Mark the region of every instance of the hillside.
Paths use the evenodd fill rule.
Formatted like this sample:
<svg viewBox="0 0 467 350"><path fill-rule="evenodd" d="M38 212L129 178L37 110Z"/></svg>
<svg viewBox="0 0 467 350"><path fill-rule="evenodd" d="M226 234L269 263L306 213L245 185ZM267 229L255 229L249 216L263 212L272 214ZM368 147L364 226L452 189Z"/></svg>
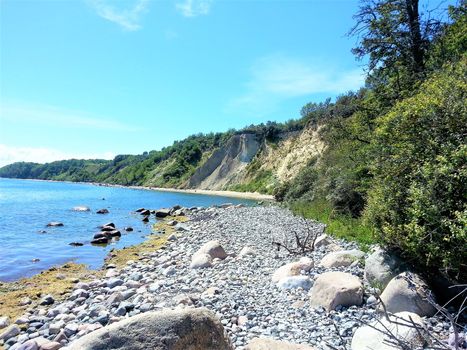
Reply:
<svg viewBox="0 0 467 350"><path fill-rule="evenodd" d="M306 117L298 121L292 121L283 124L271 123L265 125L251 126L242 130L213 134L200 134L191 136L159 151L146 152L140 155L118 155L112 160L65 160L43 164L22 162L8 165L0 169L0 177L34 179L91 182L126 185L135 185L159 187L221 190L254 191L271 194L275 185L295 176L311 156L319 152L322 147L317 132L306 124Z"/></svg>

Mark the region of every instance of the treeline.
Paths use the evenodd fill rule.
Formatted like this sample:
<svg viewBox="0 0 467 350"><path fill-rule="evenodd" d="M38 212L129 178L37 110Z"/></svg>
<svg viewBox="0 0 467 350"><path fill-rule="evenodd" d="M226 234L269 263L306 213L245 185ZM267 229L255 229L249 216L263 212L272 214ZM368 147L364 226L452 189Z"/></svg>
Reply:
<svg viewBox="0 0 467 350"><path fill-rule="evenodd" d="M360 10L355 16L356 24L350 33L358 37L358 45L354 51L358 58L369 58L366 86L357 92L350 92L341 96L333 103L327 101L320 105L305 106L302 112L314 123L323 125L321 135L327 146L322 157L311 161L294 180L277 188L275 193L278 200L299 201L304 207L323 206L323 201L335 216L343 215L359 219L373 231L378 241L397 251L409 260L433 273L440 271L458 281L467 282L467 145L467 78L467 27L465 2L449 7L448 13L420 13L417 0L374 0L362 2Z"/></svg>
<svg viewBox="0 0 467 350"><path fill-rule="evenodd" d="M94 182L127 185L142 185L164 187L177 187L183 185L194 172L199 165L216 149L226 144L229 139L235 134L248 133L254 133L259 140L266 139L275 142L280 134L301 130L306 124L306 117L298 120L292 120L282 123L272 122L256 125L251 125L239 130L232 129L223 133L196 134L179 141L175 141L172 145L156 151L145 152L139 155L118 155L112 160L64 160L44 164L21 162L8 165L0 169L0 177L28 179L44 179L81 182Z"/></svg>

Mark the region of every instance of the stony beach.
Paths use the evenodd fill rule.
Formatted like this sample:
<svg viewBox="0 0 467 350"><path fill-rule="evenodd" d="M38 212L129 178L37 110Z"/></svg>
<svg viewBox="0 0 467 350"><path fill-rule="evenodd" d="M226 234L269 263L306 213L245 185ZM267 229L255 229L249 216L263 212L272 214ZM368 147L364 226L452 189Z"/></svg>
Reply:
<svg viewBox="0 0 467 350"><path fill-rule="evenodd" d="M246 207L225 205L220 207L181 209L189 221L177 223L177 217L165 217L164 226L172 228L165 233L166 244L156 250L142 252L124 264L114 264L110 261L103 272L94 274L92 279L74 280L73 290L61 301L54 295L41 295L41 306L24 308L24 314L16 319L1 318L0 333L4 348L12 350L73 348L74 341L103 327L145 312L172 309L206 308L216 315L235 349L254 349L247 346L253 338L264 337L309 346L302 349L349 349L356 330L379 318L376 296L382 292L375 283L369 283L365 275L365 262L373 251L362 252L356 243L333 239L323 234L325 227L321 223L303 221L286 209L275 206ZM341 306L338 299L326 300L323 274L332 277L327 273L344 273L357 287L354 291L350 288L343 300L350 305ZM419 321L425 330L441 339L448 338L450 324L439 315L434 315L426 305L416 312L425 313ZM294 232L300 234L311 233L318 238L315 251L294 255L272 243L294 241ZM212 246L207 254L198 250L209 241Z"/></svg>

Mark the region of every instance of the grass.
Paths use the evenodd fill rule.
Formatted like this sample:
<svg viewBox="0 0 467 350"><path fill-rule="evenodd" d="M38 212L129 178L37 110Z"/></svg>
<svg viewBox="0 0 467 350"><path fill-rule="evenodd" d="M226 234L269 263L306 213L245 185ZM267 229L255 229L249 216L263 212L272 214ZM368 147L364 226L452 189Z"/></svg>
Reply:
<svg viewBox="0 0 467 350"><path fill-rule="evenodd" d="M298 215L321 222L327 225L325 232L335 237L357 242L361 246L362 250L366 250L370 244L376 243L375 237L371 228L363 223L361 219L343 215L335 212L326 201L315 201L311 202L295 202L290 204L291 209L294 214Z"/></svg>
<svg viewBox="0 0 467 350"><path fill-rule="evenodd" d="M271 184L273 183L274 179L272 171L268 170L263 170L258 173L252 180L247 183L241 184L237 184L230 187L229 190L240 192L257 192L267 194L272 194L272 188Z"/></svg>

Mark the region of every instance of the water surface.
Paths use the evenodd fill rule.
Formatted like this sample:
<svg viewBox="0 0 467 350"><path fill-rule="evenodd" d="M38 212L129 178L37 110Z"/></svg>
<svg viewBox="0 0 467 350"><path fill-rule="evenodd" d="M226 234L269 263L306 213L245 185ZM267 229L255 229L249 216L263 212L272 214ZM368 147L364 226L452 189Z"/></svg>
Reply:
<svg viewBox="0 0 467 350"><path fill-rule="evenodd" d="M120 248L140 243L152 232L151 227L154 220L147 224L142 223L140 217L132 211L140 207L154 209L172 206L177 204L188 207L197 206L208 206L227 202L234 203L254 204L254 201L225 197L134 189L58 182L4 179L0 179L0 281L9 281L33 275L44 269L70 261L87 264L91 268L99 268L103 263L104 258L112 248ZM134 232L123 232L120 240L106 246L93 246L88 243L98 230L98 226L113 221L119 229L129 225L134 228ZM76 212L71 209L77 206L88 206L91 212ZM46 227L47 222L58 221L63 223L64 227ZM103 215L94 213L100 208L107 208L110 213ZM69 242L84 242L84 246L76 247L70 246ZM31 261L39 258L38 262ZM45 229L46 233L39 233Z"/></svg>

